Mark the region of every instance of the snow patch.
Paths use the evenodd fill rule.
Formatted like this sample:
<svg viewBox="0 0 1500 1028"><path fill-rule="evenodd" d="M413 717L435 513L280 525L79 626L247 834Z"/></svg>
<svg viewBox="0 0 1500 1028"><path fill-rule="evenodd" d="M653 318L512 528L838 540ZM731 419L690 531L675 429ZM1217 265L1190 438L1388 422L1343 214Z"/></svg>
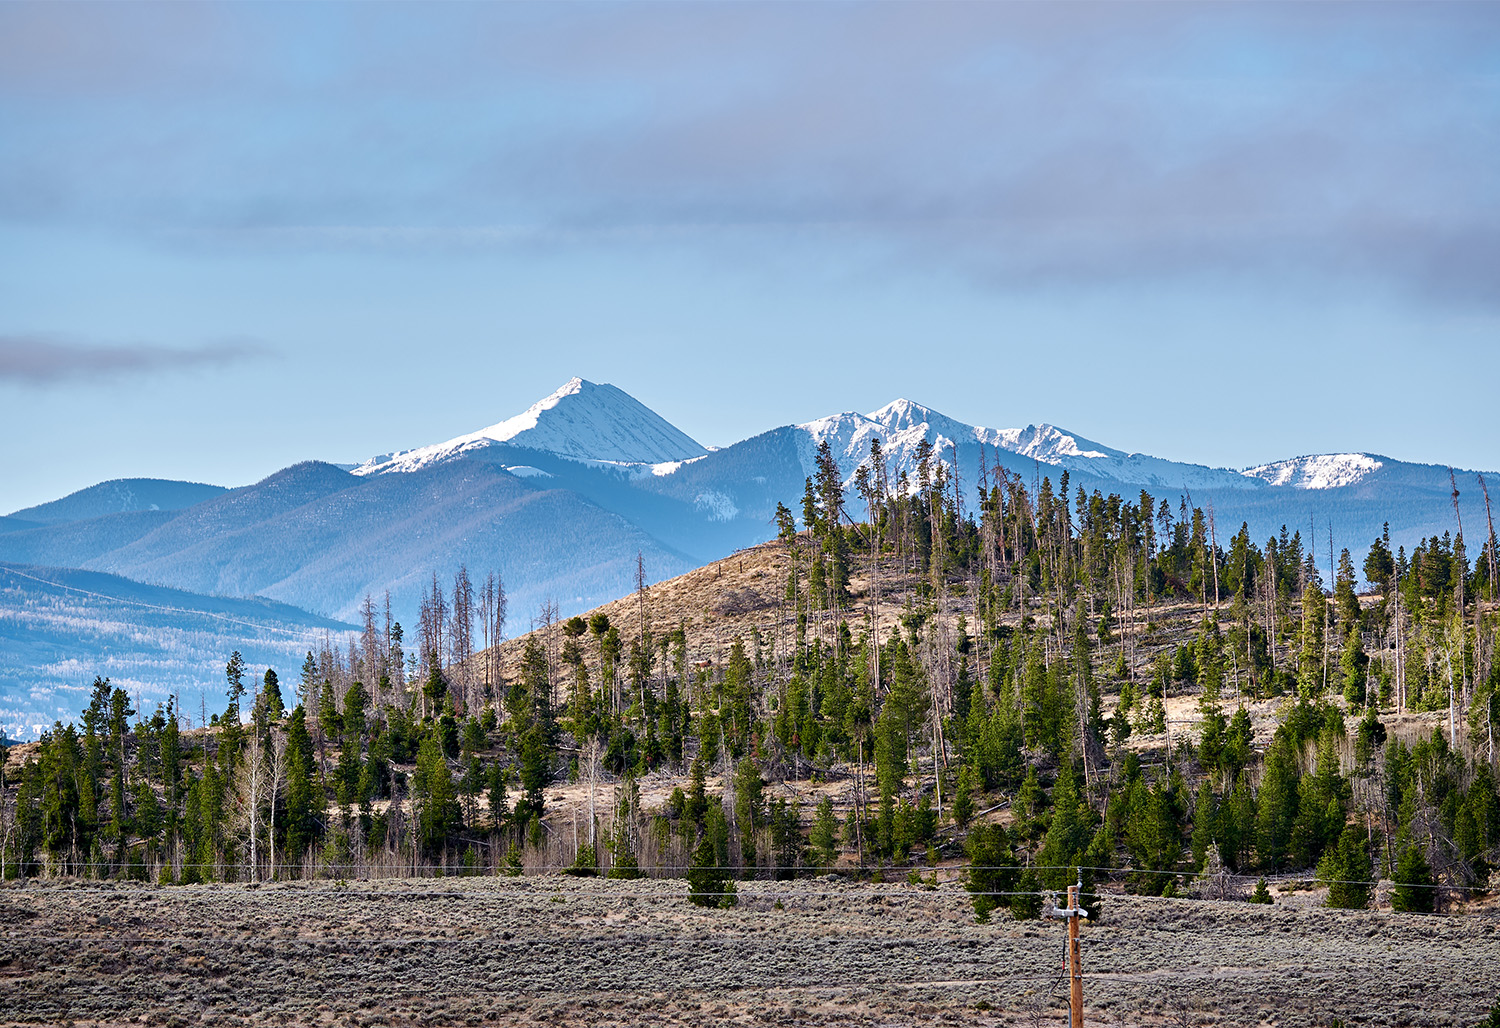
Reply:
<svg viewBox="0 0 1500 1028"><path fill-rule="evenodd" d="M521 478L550 478L554 477L552 474L541 469L527 465L506 466L505 470L511 474Z"/></svg>
<svg viewBox="0 0 1500 1028"><path fill-rule="evenodd" d="M1262 480L1272 485L1312 490L1339 488L1357 483L1383 466L1383 462L1370 455L1361 453L1304 456L1247 469L1241 473L1245 476Z"/></svg>
<svg viewBox="0 0 1500 1028"><path fill-rule="evenodd" d="M1127 456L1119 451L1113 451L1050 425L1029 425L1024 429L1012 429L1002 430L998 433L1001 447L1019 455L1054 464L1058 463L1065 457L1096 459Z"/></svg>
<svg viewBox="0 0 1500 1028"><path fill-rule="evenodd" d="M741 513L730 496L721 491L713 490L701 493L696 496L694 502L695 509L706 514L709 521L730 522Z"/></svg>
<svg viewBox="0 0 1500 1028"><path fill-rule="evenodd" d="M673 474L682 467L704 459L708 454L689 458L684 460L670 461L650 465L650 472L653 476L662 477ZM710 453L717 448L709 447Z"/></svg>

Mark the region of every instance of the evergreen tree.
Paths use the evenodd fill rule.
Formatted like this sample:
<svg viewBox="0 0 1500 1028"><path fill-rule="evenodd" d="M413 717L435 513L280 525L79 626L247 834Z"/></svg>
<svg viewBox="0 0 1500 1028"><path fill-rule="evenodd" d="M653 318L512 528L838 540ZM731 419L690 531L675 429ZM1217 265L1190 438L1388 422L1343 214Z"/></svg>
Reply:
<svg viewBox="0 0 1500 1028"><path fill-rule="evenodd" d="M819 802L811 829L809 841L818 862L825 867L832 865L838 856L838 820L833 811L831 798L824 796Z"/></svg>
<svg viewBox="0 0 1500 1028"><path fill-rule="evenodd" d="M420 842L429 851L440 849L450 834L462 827L461 811L451 772L437 736L429 734L423 742L418 753L416 772L413 781L413 791L418 803L417 825Z"/></svg>
<svg viewBox="0 0 1500 1028"><path fill-rule="evenodd" d="M1276 739L1266 752L1258 800L1256 847L1259 862L1267 869L1276 870L1285 866L1298 810L1298 776L1296 762L1285 739Z"/></svg>
<svg viewBox="0 0 1500 1028"><path fill-rule="evenodd" d="M967 828L974 811L974 805L972 795L974 787L974 773L970 765L966 764L961 767L954 795L952 810L955 824L961 829Z"/></svg>
<svg viewBox="0 0 1500 1028"><path fill-rule="evenodd" d="M1328 884L1327 906L1344 909L1362 909L1367 906L1373 886L1370 881L1373 872L1372 863L1367 849L1365 832L1353 824L1345 827L1335 843L1328 848L1318 866L1319 877Z"/></svg>
<svg viewBox="0 0 1500 1028"><path fill-rule="evenodd" d="M706 836L694 850L687 873L688 897L694 905L712 908L731 908L738 904L737 891L728 869L720 860L712 839Z"/></svg>
<svg viewBox="0 0 1500 1028"><path fill-rule="evenodd" d="M263 694L267 710L271 719L278 721L283 717L285 710L284 702L279 683L279 679L274 669L267 668L263 680Z"/></svg>
<svg viewBox="0 0 1500 1028"><path fill-rule="evenodd" d="M1356 623L1348 633L1340 661L1344 698L1352 706L1360 706L1366 702L1367 670L1369 659L1364 650L1361 633Z"/></svg>
<svg viewBox="0 0 1500 1028"><path fill-rule="evenodd" d="M1093 813L1081 796L1076 772L1071 764L1064 764L1053 789L1051 820L1037 862L1048 870L1043 872L1043 880L1049 888L1061 889L1074 882L1072 869L1088 863L1085 855L1092 837Z"/></svg>
<svg viewBox="0 0 1500 1028"><path fill-rule="evenodd" d="M970 832L965 844L970 866L965 873L965 888L970 892L976 921L986 923L994 909L1009 902L1010 897L1004 894L1015 891L1020 869L1010 840L1003 826L992 824L980 824Z"/></svg>
<svg viewBox="0 0 1500 1028"><path fill-rule="evenodd" d="M294 867L316 841L320 833L315 818L316 805L313 778L315 767L312 743L305 724L305 707L299 705L293 712L288 722L286 758L287 766L286 835L282 850Z"/></svg>
<svg viewBox="0 0 1500 1028"><path fill-rule="evenodd" d="M758 768L750 758L746 757L736 765L734 777L735 810L736 824L739 836L741 861L747 878L752 876L757 862L757 831L762 824L763 792L765 783Z"/></svg>
<svg viewBox="0 0 1500 1028"><path fill-rule="evenodd" d="M1429 865L1420 847L1412 842L1403 849L1394 874L1395 881L1391 897L1392 908L1399 912L1432 913L1436 908L1437 889Z"/></svg>

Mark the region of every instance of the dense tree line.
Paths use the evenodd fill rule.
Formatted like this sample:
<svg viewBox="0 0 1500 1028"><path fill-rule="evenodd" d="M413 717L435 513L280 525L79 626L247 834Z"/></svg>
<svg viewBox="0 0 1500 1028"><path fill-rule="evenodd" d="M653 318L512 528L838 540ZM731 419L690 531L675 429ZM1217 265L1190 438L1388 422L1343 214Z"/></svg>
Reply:
<svg viewBox="0 0 1500 1028"><path fill-rule="evenodd" d="M1493 738L1500 711L1493 530L1472 562L1461 531L1392 551L1388 534L1373 542L1362 565L1294 529L1257 543L1244 525L1220 538L1214 511L1150 496L1101 495L984 466L967 499L953 462L924 444L910 473L891 474L877 441L847 487L825 443L796 515L783 505L776 516L788 571L768 614L709 661L687 627L655 627L642 569L631 615L562 618L544 609L512 665L498 658L506 621L504 587L491 575L477 590L462 568L448 591L434 578L422 604L414 653L405 654L402 628L367 600L363 630L347 649L308 654L292 697L272 670L253 682L235 654L226 670L227 705L206 731L183 732L175 703L138 714L123 691L100 680L78 725L56 725L0 796L4 874L150 875L171 881L559 866L581 874L687 873L700 902L733 903L733 876L798 874L843 860L871 870L928 863L966 844L980 893L1028 893L1110 873L1139 893L1175 893L1218 873L1245 876L1303 872L1330 883L1330 904L1365 906L1375 877L1394 877L1397 908L1430 910L1447 888L1483 888L1500 844ZM772 781L849 779L848 802L796 805L767 787ZM581 821L548 816L545 787L568 780L586 787ZM686 780L659 809L642 809L637 779L663 769ZM1418 734L1389 727L1410 712L1441 712ZM1250 713L1268 699L1278 721L1257 740ZM1003 826L982 811L1006 807Z"/></svg>

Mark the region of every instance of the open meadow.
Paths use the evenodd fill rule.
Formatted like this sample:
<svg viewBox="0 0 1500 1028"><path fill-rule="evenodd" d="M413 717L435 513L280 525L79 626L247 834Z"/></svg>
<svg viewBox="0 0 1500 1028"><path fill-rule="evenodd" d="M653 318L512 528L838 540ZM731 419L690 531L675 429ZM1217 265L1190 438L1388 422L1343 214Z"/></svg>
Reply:
<svg viewBox="0 0 1500 1028"><path fill-rule="evenodd" d="M1066 983L1061 976L1064 923L1048 920L975 924L968 897L957 885L855 884L837 878L740 883L740 906L728 911L690 906L681 880L606 881L549 876L168 887L100 882L39 883L0 888L0 1024L193 1025L313 1024L375 1026L508 1024L591 1025L1065 1025ZM1443 917L1107 895L1101 922L1084 927L1083 958L1089 1025L1474 1025L1500 996L1500 921L1492 912Z"/></svg>

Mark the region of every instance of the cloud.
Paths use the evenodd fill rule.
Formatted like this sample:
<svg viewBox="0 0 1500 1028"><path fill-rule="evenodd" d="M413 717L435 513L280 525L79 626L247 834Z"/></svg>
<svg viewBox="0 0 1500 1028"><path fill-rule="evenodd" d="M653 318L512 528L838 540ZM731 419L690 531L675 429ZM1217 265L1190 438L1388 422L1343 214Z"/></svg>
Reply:
<svg viewBox="0 0 1500 1028"><path fill-rule="evenodd" d="M732 261L761 240L862 246L904 269L950 269L1001 289L1178 280L1210 274L1316 286L1325 279L1406 292L1437 303L1500 303L1500 183L1499 84L1493 46L1500 6L1475 4L1227 5L1069 4L678 5L456 5L413 14L405 7L150 6L146 22L108 7L0 7L0 101L16 105L0 167L0 220L119 226L210 246L297 249L378 249L693 246Z"/></svg>
<svg viewBox="0 0 1500 1028"><path fill-rule="evenodd" d="M222 367L243 360L265 356L271 351L265 345L250 341L229 341L184 348L176 348L145 344L104 345L37 335L2 335L0 339L0 383L31 385L51 385L74 381L98 381L133 375Z"/></svg>

